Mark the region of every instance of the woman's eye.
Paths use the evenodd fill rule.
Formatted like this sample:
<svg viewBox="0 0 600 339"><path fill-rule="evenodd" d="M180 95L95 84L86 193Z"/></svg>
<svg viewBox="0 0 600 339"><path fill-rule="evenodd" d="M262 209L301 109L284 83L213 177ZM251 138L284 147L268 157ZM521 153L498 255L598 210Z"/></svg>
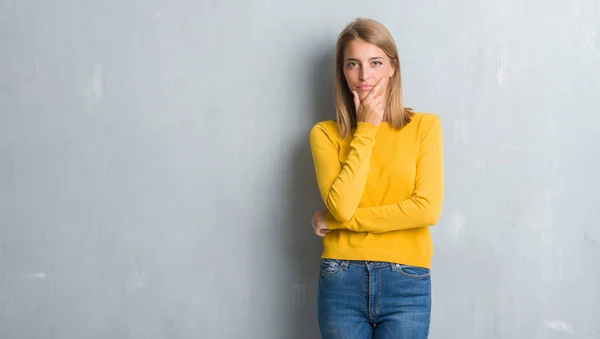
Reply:
<svg viewBox="0 0 600 339"><path fill-rule="evenodd" d="M350 62L346 65L350 68L355 67L356 65L356 63L354 62Z"/></svg>
<svg viewBox="0 0 600 339"><path fill-rule="evenodd" d="M382 64L382 62L380 61L374 61L373 64L377 66L383 65Z"/></svg>

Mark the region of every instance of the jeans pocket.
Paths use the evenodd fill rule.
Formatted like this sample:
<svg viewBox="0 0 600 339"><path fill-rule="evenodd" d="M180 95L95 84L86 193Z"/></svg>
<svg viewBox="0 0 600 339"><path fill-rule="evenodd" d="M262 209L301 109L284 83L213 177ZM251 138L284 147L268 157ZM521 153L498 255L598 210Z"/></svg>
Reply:
<svg viewBox="0 0 600 339"><path fill-rule="evenodd" d="M341 265L342 261L341 260L331 259L323 259L321 262L320 270L321 274L328 275L334 275L340 271L341 269Z"/></svg>
<svg viewBox="0 0 600 339"><path fill-rule="evenodd" d="M415 279L426 279L430 278L430 270L427 268L420 267L407 265L397 264L396 263L397 270L402 274L405 276Z"/></svg>

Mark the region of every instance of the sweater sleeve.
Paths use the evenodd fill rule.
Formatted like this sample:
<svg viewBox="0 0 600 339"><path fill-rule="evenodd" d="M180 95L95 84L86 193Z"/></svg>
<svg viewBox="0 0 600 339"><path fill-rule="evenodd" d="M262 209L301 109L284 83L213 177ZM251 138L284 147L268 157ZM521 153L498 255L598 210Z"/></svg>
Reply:
<svg viewBox="0 0 600 339"><path fill-rule="evenodd" d="M420 133L420 148L416 166L415 188L413 194L410 198L387 205L372 207L358 208L350 219L346 221L341 221L331 214L326 215L329 229L338 229L342 228L358 232L365 232L380 233L436 225L441 214L444 192L443 140L441 120L437 117L428 121L423 121Z"/></svg>
<svg viewBox="0 0 600 339"><path fill-rule="evenodd" d="M332 217L343 222L348 222L355 213L363 195L370 167L370 160L378 127L369 123L359 122L350 144L349 152L345 162L339 163L339 145L329 137L322 124L318 124L310 131L310 143L316 174L318 186L324 202Z"/></svg>

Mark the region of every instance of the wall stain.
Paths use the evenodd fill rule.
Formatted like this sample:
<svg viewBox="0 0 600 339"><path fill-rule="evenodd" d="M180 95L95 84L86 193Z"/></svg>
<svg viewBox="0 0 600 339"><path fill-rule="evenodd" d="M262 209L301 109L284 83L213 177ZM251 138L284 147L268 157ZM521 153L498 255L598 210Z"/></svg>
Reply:
<svg viewBox="0 0 600 339"><path fill-rule="evenodd" d="M588 246L593 247L598 246L598 243L593 239L589 236L588 232L585 232L584 234L584 238L585 242Z"/></svg>

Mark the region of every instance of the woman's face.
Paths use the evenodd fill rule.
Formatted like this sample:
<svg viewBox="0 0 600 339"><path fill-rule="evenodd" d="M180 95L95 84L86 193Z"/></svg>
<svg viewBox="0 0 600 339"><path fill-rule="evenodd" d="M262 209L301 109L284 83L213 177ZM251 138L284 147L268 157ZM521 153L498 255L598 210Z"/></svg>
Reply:
<svg viewBox="0 0 600 339"><path fill-rule="evenodd" d="M383 50L375 45L359 40L352 40L346 47L344 51L343 71L348 87L352 91L356 91L361 101L367 96L369 92L377 83L381 78L393 76L396 67L392 64L391 60Z"/></svg>

